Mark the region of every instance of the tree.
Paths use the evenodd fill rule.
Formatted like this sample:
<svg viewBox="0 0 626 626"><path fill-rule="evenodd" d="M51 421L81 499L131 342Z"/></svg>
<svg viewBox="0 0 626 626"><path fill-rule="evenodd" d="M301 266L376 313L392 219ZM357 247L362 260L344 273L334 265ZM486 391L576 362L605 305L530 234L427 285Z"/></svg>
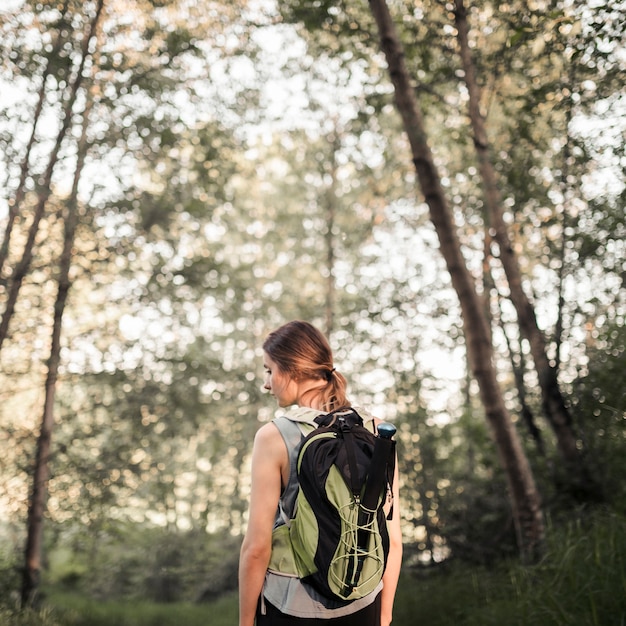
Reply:
<svg viewBox="0 0 626 626"><path fill-rule="evenodd" d="M37 102L33 115L33 121L30 135L24 153L20 167L20 176L13 197L9 203L9 213L0 251L0 278L1 278L9 252L11 238L15 221L21 209L21 205L26 193L26 182L29 172L29 164L36 138L37 127L41 119L47 91L47 80L54 73L53 62L59 55L65 40L64 36L67 32L64 27L67 17L69 0L65 0L62 9L58 27L55 32L54 43L42 75ZM0 348L3 339L0 334Z"/></svg>
<svg viewBox="0 0 626 626"><path fill-rule="evenodd" d="M33 466L32 493L30 497L22 597L25 605L33 601L37 591L41 562L43 517L46 511L47 488L50 477L59 486L66 477L50 468L66 456L65 441L54 451L51 442L55 416L55 404L59 404L57 390L57 380L67 374L61 361L62 324L70 287L70 270L76 248L80 252L93 243L88 233L78 245L75 239L79 209L85 206L86 197L92 200L90 220L85 227L109 229L114 220L103 194L108 182L115 182L115 173L123 178L124 158L131 154L147 160L155 151L170 148L182 124L174 130L167 124L181 115L168 100L181 87L175 72L176 65L189 51L194 52L193 37L180 25L185 23L185 16L181 14L175 28L159 29L154 23L166 14L158 9L151 16L152 4L139 2L132 7L139 16L144 9L148 18L145 35L137 38L150 48L143 56L123 48L131 38L116 37L120 30L138 28L145 24L143 19L130 23L124 14L122 27L116 20L116 9L112 3L104 10L104 0L92 5L67 2L60 6L39 4L31 9L33 13L42 12L46 19L32 21L33 28L28 43L35 42L29 54L34 60L33 66L43 66L43 76L34 110L33 128L17 177L17 184L11 202L2 252L10 262L9 245L19 208L26 219L34 195L33 217L30 223L24 218L28 232L22 258L15 265L8 281L9 288L1 324L0 344L8 335L8 329L23 282L36 259L43 265L49 261L41 253L47 242L37 242L38 232L58 218L48 207L65 205L65 211L59 210L58 217L63 221L65 234L59 262L58 287L51 323L52 341L48 359L42 419ZM196 199L195 203L184 196L167 205L149 201L140 207L145 213L126 211L129 223L140 213L138 221L146 231L168 223L184 200L187 210L208 213L206 204ZM110 241L104 236L83 258L74 259L84 282L99 281L98 264L104 265L112 250L105 249ZM195 164L204 177L217 201L224 183L220 171L205 166L223 137L211 136L209 127L205 135L208 150ZM58 129L53 140L48 143L40 133L34 133L45 105L47 115L60 109ZM73 184L68 200L58 199L62 194L56 186L59 168L74 168ZM83 495L96 484L95 492L112 482L97 463L94 483L89 482L90 476L86 471ZM37 150L47 161L39 178L36 163L28 157L34 147L36 134L39 142ZM69 442L75 441L83 424L79 419L72 419L63 435L69 434ZM45 50L46 20L51 21L50 34L54 43L46 58L36 44ZM102 38L94 53L92 45L96 31L105 19L107 36ZM37 180L36 194L26 194L28 177ZM162 107L152 120L146 111L156 101ZM89 105L82 111L82 129L74 128L80 105ZM106 181L106 167L112 163L120 168ZM59 84L58 99L52 94L50 76ZM101 180L93 178L94 161L100 169ZM80 350L66 339L69 353ZM129 103L121 95L128 95L135 102ZM121 214L129 207L120 202ZM72 139L80 134L83 138L76 143ZM120 190L113 184L113 197ZM16 49L10 58L20 58ZM122 162L114 163L122 151ZM110 472L113 477L118 470L115 466ZM150 199L150 193L145 193L142 199ZM91 501L84 504L86 509L93 505ZM166 488L171 490L172 482L167 482ZM245 447L238 445L242 456ZM196 131L194 140L202 134ZM76 503L69 501L68 509ZM88 90L83 86L89 80ZM47 58L48 65L40 61Z"/></svg>
<svg viewBox="0 0 626 626"><path fill-rule="evenodd" d="M78 222L78 186L82 173L88 148L87 139L91 103L88 99L83 115L82 135L78 145L78 157L71 191L64 220L65 230L62 253L59 262L58 291L54 309L54 316L50 354L47 367L43 413L33 473L33 483L29 506L27 526L27 537L21 599L23 607L32 604L38 590L40 577L44 513L47 487L50 473L49 467L52 434L54 422L54 407L60 360L62 322L70 285L70 272L75 235ZM81 78L90 43L95 36L104 1L100 0L90 24L90 30L85 35L85 44L76 82ZM71 100L73 105L78 87L76 83ZM61 141L58 137L57 142L57 151ZM50 191L50 179L48 179L48 194ZM40 206L44 204L43 198L39 200ZM63 124L65 129L70 124Z"/></svg>
<svg viewBox="0 0 626 626"><path fill-rule="evenodd" d="M69 203L65 189L78 162L79 121L89 88L94 95L88 154L80 184L81 221L75 237L71 290L65 306L50 462L44 550L75 549L71 567L80 585L109 594L129 595L142 568L169 565L183 578L185 533L238 532L244 527L249 445L260 421L272 419L273 404L263 397L258 378L259 348L266 331L295 316L331 326L338 367L350 376L352 398L397 421L406 486L402 512L407 535L421 559L497 557L516 549L504 479L472 379L465 380L460 311L423 204L416 202L415 173L389 85L367 5L330 0L317 4L288 0L273 9L270 4L162 2L108 0L104 35L90 60L52 182L53 193L41 221L29 274L25 276L0 367L0 441L9 451L0 460L0 512L17 536L26 511L28 471L21 459L34 458L52 327L58 262ZM619 328L624 311L618 289L623 261L623 200L603 193L583 206L575 183L594 165L594 151L603 147L591 131L577 135L564 168L563 129L564 86L553 86L569 47L537 57L534 37L555 37L567 24L543 29L542 14L515 3L492 14L489 2L478 9L474 58L490 109L489 121L505 205L515 211L511 234L541 321L555 315L559 258L564 255L562 323L548 350L562 347L561 379L565 386L580 369L572 406L585 443L609 446L621 436L617 417L597 431L597 408L620 399L603 393L601 353L619 349L602 330L608 322ZM407 43L407 64L435 145L438 172L457 217L465 261L477 277L491 247L483 233L486 220L465 111L466 99L450 23L452 2L395 2L408 9L398 27ZM42 118L61 120L62 98L79 58L82 28L64 32L62 52L55 53L55 30L65 4L24 0L25 19L0 17L0 81L16 83L27 97L0 110L0 170L7 183L0 205L3 222L22 177L21 168L48 59L50 63ZM15 220L9 262L15 265L36 205L35 180L41 179L60 123L37 126L21 215ZM510 410L514 377L527 374L511 304L502 298L500 316L516 359L511 369L501 353L495 366ZM288 11L290 5L323 30L313 36L263 10ZM485 290L507 289L498 262L482 270ZM131 565L151 535L158 553L149 564ZM69 2L70 24L84 24L84 6ZM571 202L566 222L555 194L562 186ZM567 281L583 282L593 276L593 299ZM121 558L111 545L133 543L138 534L145 537ZM579 42L578 55L601 66L602 59ZM200 552L192 562L200 574L214 563ZM505 346L493 303L495 349ZM528 408L536 411L541 398L528 387ZM169 574L150 573L153 582L167 583ZM164 527L153 535L143 531L152 524ZM572 107L572 132L579 111Z"/></svg>
<svg viewBox="0 0 626 626"><path fill-rule="evenodd" d="M39 187L34 215L20 261L16 264L9 283L8 293L4 311L0 323L0 350L8 334L10 321L13 315L22 283L30 267L33 256L33 250L38 232L40 223L45 211L47 203L52 192L52 177L59 158L61 147L72 120L72 114L83 78L83 73L87 62L90 56L90 46L96 35L96 30L104 4L104 0L99 0L94 14L85 31L80 52L80 59L65 102L63 106L62 119L48 162L47 166ZM5 239L8 245L12 222L10 218ZM16 198L23 197L23 183L18 187ZM39 119L40 98L37 108L37 116L33 125L33 130ZM14 207L12 213L19 212L20 208L14 201ZM23 163L27 164L28 152Z"/></svg>
<svg viewBox="0 0 626 626"><path fill-rule="evenodd" d="M542 543L544 530L540 499L529 464L507 410L498 384L494 367L494 353L490 338L489 326L472 277L465 263L451 214L429 146L421 112L415 98L404 60L404 54L385 0L370 0L370 6L378 26L382 50L386 56L394 91L395 102L402 119L411 148L420 186L430 210L430 215L440 243L440 249L461 305L468 358L472 372L478 383L485 412L493 431L500 458L507 475L520 551L524 558L534 558Z"/></svg>
<svg viewBox="0 0 626 626"><path fill-rule="evenodd" d="M516 309L522 336L528 339L538 376L545 412L556 435L558 448L565 462L582 478L585 474L581 449L572 425L572 420L559 386L556 369L548 360L546 339L538 324L533 304L523 289L523 279L518 260L510 239L502 207L502 201L492 157L484 116L481 112L481 95L470 50L467 12L463 0L455 0L455 22L464 78L468 91L469 116L474 135L474 144L477 156L479 170L483 181L486 210L499 252L498 257L505 271L510 291L510 298Z"/></svg>

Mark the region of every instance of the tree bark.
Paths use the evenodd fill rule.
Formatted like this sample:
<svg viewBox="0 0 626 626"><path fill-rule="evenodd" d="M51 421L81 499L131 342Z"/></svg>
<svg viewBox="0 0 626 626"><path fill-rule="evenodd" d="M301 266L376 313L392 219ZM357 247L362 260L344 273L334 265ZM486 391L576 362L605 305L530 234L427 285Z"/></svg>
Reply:
<svg viewBox="0 0 626 626"><path fill-rule="evenodd" d="M43 519L46 503L47 487L50 475L50 462L52 435L54 423L54 407L61 349L62 320L71 284L70 274L76 230L79 222L78 199L78 186L83 170L88 149L87 134L92 101L88 94L83 117L81 136L78 145L76 168L64 218L64 241L59 263L58 287L54 310L54 316L49 360L48 360L43 413L34 466L32 491L30 497L27 524L27 534L25 550L25 563L22 580L21 599L22 607L31 606L34 602L39 588L43 539ZM91 34L88 39L94 34L104 0L100 0L97 13L91 25Z"/></svg>
<svg viewBox="0 0 626 626"><path fill-rule="evenodd" d="M526 399L526 387L524 378L524 374L526 370L525 357L521 348L516 351L503 320L502 301L500 294L496 291L496 296L498 304L499 323L505 340L518 395L521 417L535 443L538 452L542 457L545 456L545 448L541 431L536 424L534 415Z"/></svg>
<svg viewBox="0 0 626 626"><path fill-rule="evenodd" d="M438 237L441 251L461 306L468 359L472 373L479 385L481 398L507 478L520 551L524 559L533 559L538 552L544 536L544 525L539 494L527 459L505 405L496 377L493 349L485 313L472 276L465 263L451 212L444 194L439 175L428 143L422 114L415 97L404 59L404 54L385 0L370 0L370 6L378 26L382 49L386 57L394 90L395 100L410 144L419 183L430 211L430 216Z"/></svg>
<svg viewBox="0 0 626 626"><path fill-rule="evenodd" d="M558 293L557 319L555 325L554 339L555 343L555 370L559 372L561 364L561 356L564 328L565 285L567 257L567 249L569 241L568 231L575 226L576 219L570 212L570 204L573 193L569 181L571 174L570 170L572 155L570 137L564 143L561 169L560 186L563 199L563 204L561 226L561 237L559 254ZM564 125L565 135L569 134L569 129L572 122L574 113L573 108L574 104L571 99L567 99L565 106L565 116ZM569 67L568 85L573 85L576 77L576 69L574 64L570 62Z"/></svg>
<svg viewBox="0 0 626 626"><path fill-rule="evenodd" d="M70 273L75 235L79 220L78 203L78 185L84 166L88 148L87 131L92 102L88 100L83 116L82 134L78 147L77 163L71 193L69 198L65 217L64 242L59 264L58 290L55 304L51 346L45 388L44 409L35 462L35 468L32 492L28 515L24 573L22 583L22 607L32 604L38 590L40 575L43 532L43 515L45 508L47 485L50 473L49 464L52 434L54 423L54 403L56 392L56 385L60 361L62 320L69 291L71 286Z"/></svg>
<svg viewBox="0 0 626 626"><path fill-rule="evenodd" d="M337 153L340 141L338 128L336 128L329 143L331 148L330 174L330 184L326 191L325 198L326 196L326 266L327 270L326 285L325 314L325 329L327 336L333 333L334 327L335 299L335 251L334 230L337 200Z"/></svg>
<svg viewBox="0 0 626 626"><path fill-rule="evenodd" d="M4 312L0 321L0 351L8 333L9 325L14 312L16 303L23 280L28 272L33 256L33 250L40 223L43 217L48 200L51 194L51 183L54 170L58 161L61 145L71 124L72 112L82 80L91 42L95 36L98 23L104 4L104 0L99 0L97 5L95 14L84 37L81 52L81 59L66 102L63 111L63 119L45 172L39 185L38 198L34 213L33 221L30 227L22 255L9 282L8 294Z"/></svg>
<svg viewBox="0 0 626 626"><path fill-rule="evenodd" d="M547 354L547 341L537 322L534 306L524 290L519 262L510 240L507 226L504 220L501 198L497 181L497 175L490 157L490 148L483 114L480 109L480 92L469 47L467 13L463 0L455 0L455 22L460 53L469 100L469 112L480 173L484 187L485 205L499 250L499 256L509 284L510 298L516 310L521 333L528 341L537 373L545 413L555 434L558 448L563 459L573 467L579 468L583 464L580 443L574 431L571 417L558 383L556 368L551 364Z"/></svg>

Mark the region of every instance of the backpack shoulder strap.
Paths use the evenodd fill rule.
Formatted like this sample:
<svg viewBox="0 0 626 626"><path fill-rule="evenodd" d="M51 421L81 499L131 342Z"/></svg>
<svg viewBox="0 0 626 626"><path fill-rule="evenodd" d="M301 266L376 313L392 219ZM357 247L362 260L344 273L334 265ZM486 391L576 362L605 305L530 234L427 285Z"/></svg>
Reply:
<svg viewBox="0 0 626 626"><path fill-rule="evenodd" d="M285 417L291 421L300 424L307 424L317 428L317 424L314 419L319 415L325 412L307 407L292 407L281 417Z"/></svg>
<svg viewBox="0 0 626 626"><path fill-rule="evenodd" d="M374 434L376 434L376 417L364 408L355 406L354 409L361 417L363 421L363 426L368 430Z"/></svg>

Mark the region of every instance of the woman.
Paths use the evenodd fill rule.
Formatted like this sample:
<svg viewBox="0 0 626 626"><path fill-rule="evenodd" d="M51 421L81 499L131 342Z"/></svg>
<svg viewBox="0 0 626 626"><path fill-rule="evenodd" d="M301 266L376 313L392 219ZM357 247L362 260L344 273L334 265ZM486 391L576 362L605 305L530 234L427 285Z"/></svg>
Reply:
<svg viewBox="0 0 626 626"><path fill-rule="evenodd" d="M239 572L240 614L239 626L253 626L256 617L256 626L299 625L388 626L392 620L392 607L401 565L402 549L399 509L398 478L394 475L393 494L394 515L388 524L390 547L381 590L377 589L366 597L347 604L325 598L298 579L267 572L271 554L272 529L281 521L277 511L287 492L293 491L295 476L290 470L296 445L287 442L275 424L271 422L261 427L255 437L252 456L252 476L248 528L242 545ZM304 415L308 420L321 412L327 412L350 404L346 397L346 379L334 369L332 352L325 336L308 322L294 321L286 324L270 334L263 345L265 376L264 386L275 398L280 408L299 406L287 413L295 420ZM359 410L365 419L374 419Z"/></svg>

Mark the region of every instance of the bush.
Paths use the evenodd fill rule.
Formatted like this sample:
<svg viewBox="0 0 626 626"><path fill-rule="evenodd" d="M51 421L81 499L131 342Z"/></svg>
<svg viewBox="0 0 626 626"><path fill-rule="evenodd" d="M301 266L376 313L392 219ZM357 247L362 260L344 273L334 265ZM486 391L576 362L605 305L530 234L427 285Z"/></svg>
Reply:
<svg viewBox="0 0 626 626"><path fill-rule="evenodd" d="M68 548L69 542L64 540L49 550L50 569L45 579L57 588L86 595L99 600L145 600L163 603L194 602L200 599L211 600L236 588L239 547L241 539L226 534L210 535L202 531L172 532L162 528L127 524L121 524L98 534L96 541L86 548L86 542L78 541L73 548ZM67 532L76 535L76 531L69 530Z"/></svg>

